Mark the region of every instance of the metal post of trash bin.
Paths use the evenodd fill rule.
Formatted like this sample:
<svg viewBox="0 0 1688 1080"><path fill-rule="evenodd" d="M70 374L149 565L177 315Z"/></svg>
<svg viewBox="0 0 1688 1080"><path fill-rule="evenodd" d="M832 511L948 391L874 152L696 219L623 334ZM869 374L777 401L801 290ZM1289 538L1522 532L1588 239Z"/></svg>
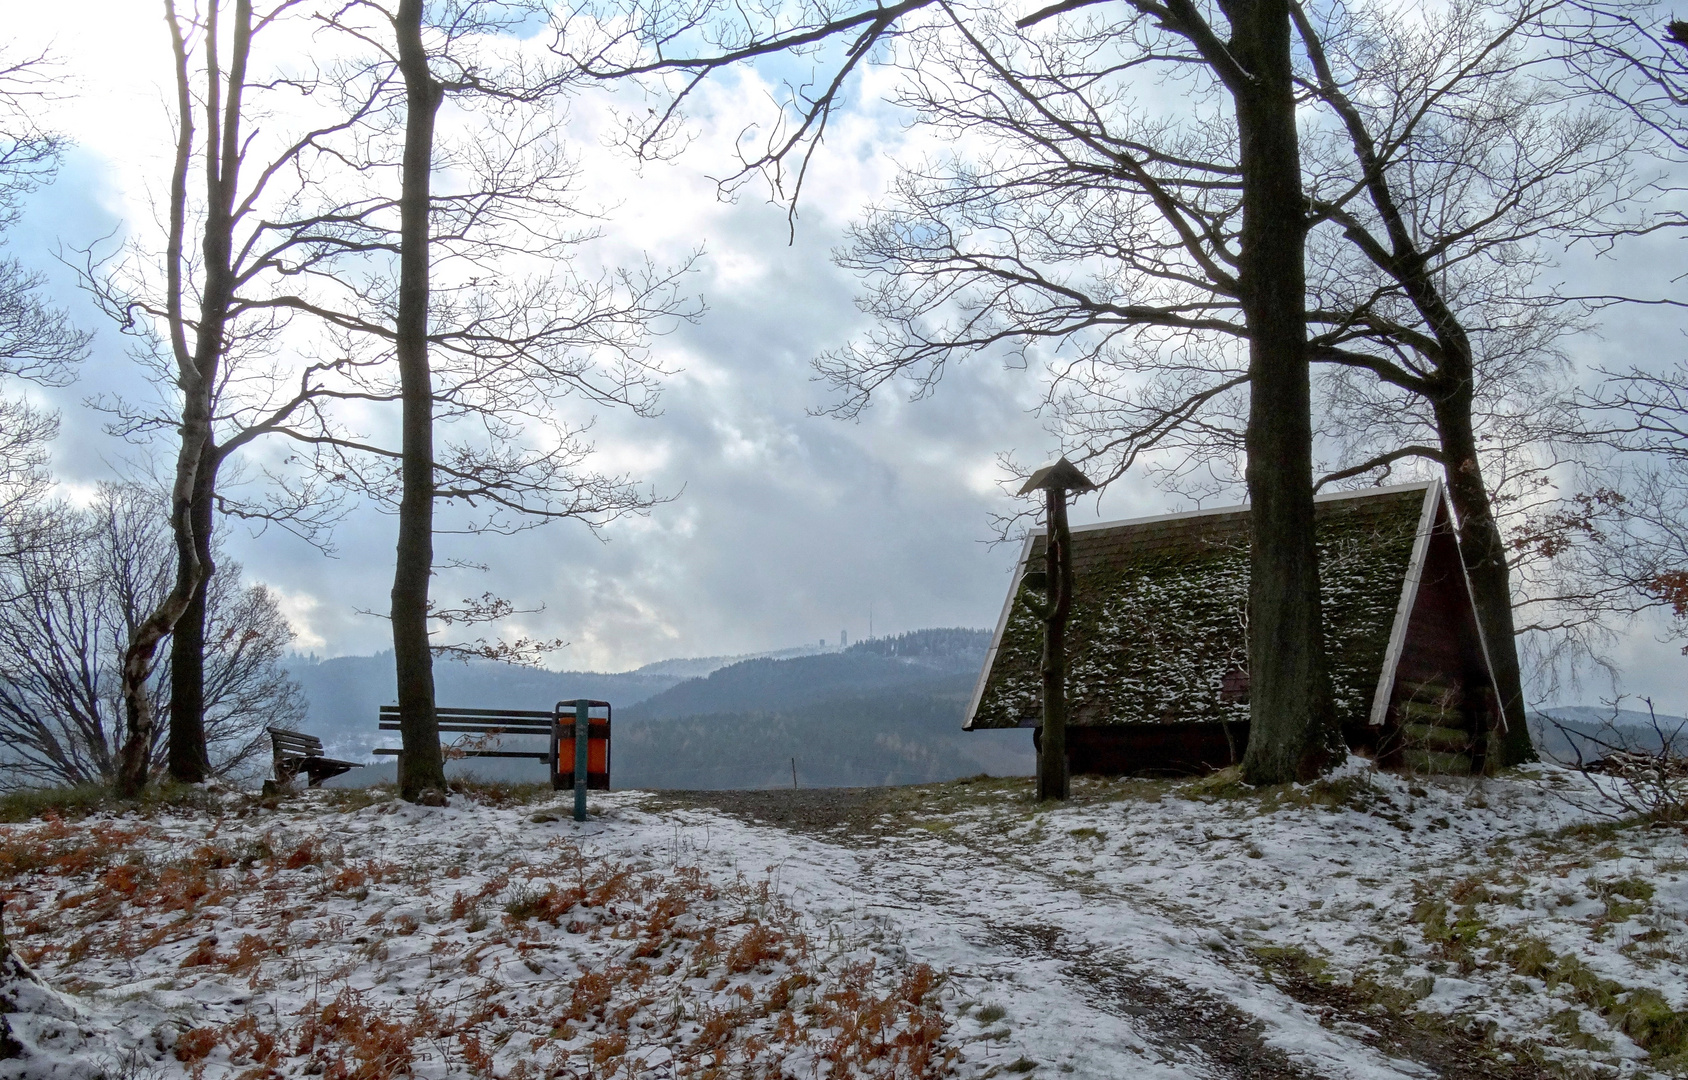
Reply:
<svg viewBox="0 0 1688 1080"><path fill-rule="evenodd" d="M575 701L574 821L581 822L586 821L589 727L589 714L590 702L587 698Z"/></svg>

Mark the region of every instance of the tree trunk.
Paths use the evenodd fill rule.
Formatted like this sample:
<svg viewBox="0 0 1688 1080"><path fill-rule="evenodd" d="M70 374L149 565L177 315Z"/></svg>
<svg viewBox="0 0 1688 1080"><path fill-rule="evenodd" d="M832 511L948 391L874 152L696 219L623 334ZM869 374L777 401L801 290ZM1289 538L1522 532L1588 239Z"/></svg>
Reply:
<svg viewBox="0 0 1688 1080"><path fill-rule="evenodd" d="M191 503L201 450L209 435L209 393L202 381L185 375L181 379L184 389L182 436L172 493L171 525L177 548L178 572L171 592L134 631L123 656L121 687L126 726L125 737L118 759L116 791L120 798L135 798L146 787L154 738L155 719L146 684L153 670L157 648L191 603L201 575L191 522Z"/></svg>
<svg viewBox="0 0 1688 1080"><path fill-rule="evenodd" d="M217 61L219 3L207 7L205 42L207 93L202 102L206 113L205 170L206 202L202 248L203 280L192 350L186 345L182 269L187 226L186 184L192 153L191 94L184 45L177 31L174 8L167 0L166 8L177 59L179 135L172 177L168 253L170 337L178 368L177 380L182 399L181 437L171 494L171 526L177 549L177 576L170 593L134 631L123 656L121 686L127 730L118 761L117 794L125 799L137 796L146 785L156 722L146 689L159 645L191 605L204 572L195 535L193 510L201 462L211 438L211 405L217 367L226 346L224 331L233 294L232 243L233 198L243 149L239 123L252 24L251 0L236 0L226 98Z"/></svg>
<svg viewBox="0 0 1688 1080"><path fill-rule="evenodd" d="M202 452L195 481L191 518L195 548L201 570L199 583L171 635L171 668L170 723L167 761L169 778L182 783L202 783L211 776L204 726L204 657L208 591L215 568L210 552L218 451L209 437ZM178 576L185 570L178 564Z"/></svg>
<svg viewBox="0 0 1688 1080"><path fill-rule="evenodd" d="M1069 772L1066 745L1065 658L1064 633L1071 607L1073 582L1066 508L1067 492L1057 487L1047 489L1047 530L1045 564L1048 593L1041 670L1043 723L1039 741L1037 800L1065 800L1069 794Z"/></svg>
<svg viewBox="0 0 1688 1080"><path fill-rule="evenodd" d="M428 328L431 152L436 115L444 96L441 86L430 74L421 31L423 0L401 0L394 22L401 72L405 81L407 110L401 182L400 276L395 341L402 396L402 491L391 612L403 752L399 760L399 785L402 796L413 801L429 789L444 791L445 783L439 740L427 623L431 569L434 490L432 438L432 388L427 346Z"/></svg>
<svg viewBox="0 0 1688 1080"><path fill-rule="evenodd" d="M1472 387L1469 377L1458 384L1454 393L1435 398L1434 404L1449 496L1458 517L1460 548L1505 725L1488 759L1492 766L1506 767L1538 760L1527 725L1513 615L1509 565L1504 544L1481 473L1471 415Z"/></svg>
<svg viewBox="0 0 1688 1080"><path fill-rule="evenodd" d="M1231 50L1250 79L1233 86L1239 128L1242 216L1237 286L1250 337L1250 410L1245 440L1252 526L1249 630L1251 734L1242 765L1247 782L1264 785L1311 778L1341 756L1343 748L1331 703L1322 637L1318 565L1313 526L1310 376L1305 313L1305 222L1290 45L1291 25L1288 0L1235 0L1224 7L1233 27Z"/></svg>

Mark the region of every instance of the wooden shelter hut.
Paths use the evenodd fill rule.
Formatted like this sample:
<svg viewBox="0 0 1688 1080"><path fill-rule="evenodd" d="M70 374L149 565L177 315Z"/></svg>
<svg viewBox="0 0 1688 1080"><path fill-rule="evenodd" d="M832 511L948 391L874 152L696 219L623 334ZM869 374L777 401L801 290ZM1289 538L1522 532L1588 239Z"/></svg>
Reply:
<svg viewBox="0 0 1688 1080"><path fill-rule="evenodd" d="M1076 587L1068 633L1068 746L1073 773L1174 774L1206 771L1239 762L1248 736L1247 600L1249 577L1249 510L1245 505L1078 527L1071 530ZM1335 706L1350 747L1389 766L1429 772L1481 772L1492 732L1503 723L1446 499L1438 481L1324 495L1316 500L1315 521L1327 655ZM1039 587L1044 536L1029 537L964 723L965 729L1039 727L1041 622L1019 600L1023 590Z"/></svg>

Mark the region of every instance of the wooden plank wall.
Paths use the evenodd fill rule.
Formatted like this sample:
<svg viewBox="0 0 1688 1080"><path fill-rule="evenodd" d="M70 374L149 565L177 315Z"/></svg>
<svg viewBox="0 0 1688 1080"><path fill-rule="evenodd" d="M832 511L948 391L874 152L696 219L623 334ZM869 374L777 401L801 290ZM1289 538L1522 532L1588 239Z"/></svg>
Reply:
<svg viewBox="0 0 1688 1080"><path fill-rule="evenodd" d="M1456 541L1444 509L1439 510L1417 598L1409 623L1391 697L1390 721L1377 736L1376 750L1381 764L1417 771L1466 773L1481 770L1494 715L1492 686ZM1456 730L1468 735L1463 745L1457 745Z"/></svg>

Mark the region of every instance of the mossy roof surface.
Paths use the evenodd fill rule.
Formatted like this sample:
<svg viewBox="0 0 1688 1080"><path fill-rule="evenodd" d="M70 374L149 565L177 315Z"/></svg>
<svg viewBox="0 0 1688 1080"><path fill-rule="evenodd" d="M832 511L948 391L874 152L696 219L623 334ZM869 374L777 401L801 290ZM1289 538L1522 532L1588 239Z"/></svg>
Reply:
<svg viewBox="0 0 1688 1080"><path fill-rule="evenodd" d="M1246 510L1179 516L1073 532L1075 594L1067 633L1069 717L1075 725L1111 725L1248 719L1247 703L1221 701L1220 682L1232 668L1247 669L1246 618L1249 571L1249 516ZM1321 501L1315 515L1326 638L1337 714L1344 723L1367 720L1410 561L1425 498L1424 485ZM1024 592L1015 597L970 727L1013 727L1040 714L1041 621L1021 602ZM1043 538L1037 536L1029 555L1034 568L1042 569Z"/></svg>

